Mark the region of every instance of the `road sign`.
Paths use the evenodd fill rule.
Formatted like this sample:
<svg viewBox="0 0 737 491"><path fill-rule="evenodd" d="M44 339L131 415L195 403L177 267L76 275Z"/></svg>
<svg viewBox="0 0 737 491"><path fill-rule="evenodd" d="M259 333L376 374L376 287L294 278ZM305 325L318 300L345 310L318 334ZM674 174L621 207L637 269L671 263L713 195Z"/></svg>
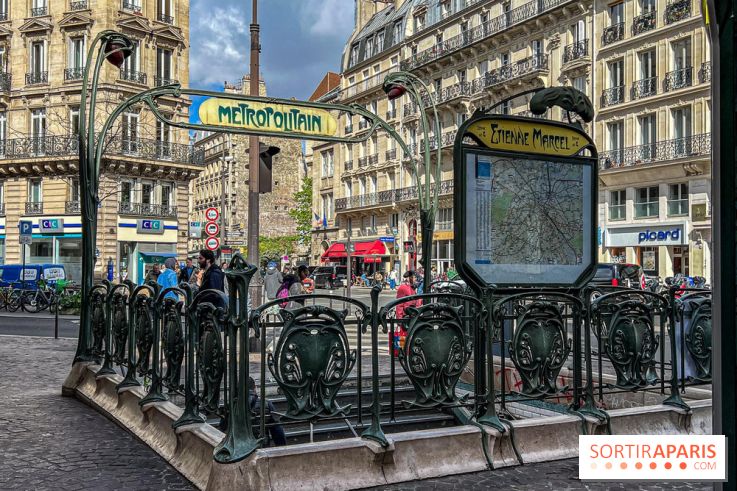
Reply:
<svg viewBox="0 0 737 491"><path fill-rule="evenodd" d="M22 245L28 245L32 243L32 229L33 225L31 221L19 221L18 223L20 234L19 243Z"/></svg>
<svg viewBox="0 0 737 491"><path fill-rule="evenodd" d="M220 229L217 223L213 222L208 222L205 227L206 234L211 237L214 236L218 235L220 231Z"/></svg>
<svg viewBox="0 0 737 491"><path fill-rule="evenodd" d="M209 221L217 221L220 216L220 214L217 208L211 207L206 210L205 214L205 218Z"/></svg>
<svg viewBox="0 0 737 491"><path fill-rule="evenodd" d="M208 250L214 251L218 249L220 245L220 240L216 237L208 237L205 242L205 245Z"/></svg>
<svg viewBox="0 0 737 491"><path fill-rule="evenodd" d="M32 244L32 236L30 235L21 235L19 241L20 244L23 245L28 245Z"/></svg>

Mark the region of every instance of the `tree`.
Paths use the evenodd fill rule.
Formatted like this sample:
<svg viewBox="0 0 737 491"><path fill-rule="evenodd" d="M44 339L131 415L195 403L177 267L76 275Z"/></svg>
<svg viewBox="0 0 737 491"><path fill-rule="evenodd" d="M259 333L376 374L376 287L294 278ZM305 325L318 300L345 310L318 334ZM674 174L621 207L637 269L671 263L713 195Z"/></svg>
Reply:
<svg viewBox="0 0 737 491"><path fill-rule="evenodd" d="M312 221L312 207L313 179L307 176L303 181L301 189L294 194L294 198L296 206L288 212L289 216L296 221L297 227L298 243L304 246L309 245L311 241Z"/></svg>

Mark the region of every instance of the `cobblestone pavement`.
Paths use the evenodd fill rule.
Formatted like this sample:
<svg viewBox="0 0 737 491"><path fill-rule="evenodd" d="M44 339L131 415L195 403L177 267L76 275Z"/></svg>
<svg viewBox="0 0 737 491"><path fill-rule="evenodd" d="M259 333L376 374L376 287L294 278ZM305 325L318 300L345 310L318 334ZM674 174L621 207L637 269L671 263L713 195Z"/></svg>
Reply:
<svg viewBox="0 0 737 491"><path fill-rule="evenodd" d="M75 399L61 396L61 385L69 370L76 345L75 340L28 337L0 336L0 393L2 397L0 419L0 490L162 490L184 490L195 489L188 481L145 445L102 415Z"/></svg>
<svg viewBox="0 0 737 491"><path fill-rule="evenodd" d="M577 459L566 460L527 465L468 474L457 475L380 487L371 489L399 491L462 490L479 490L492 489L540 491L545 490L563 491L568 490L586 490L597 491L620 490L712 490L711 485L704 483L678 483L680 482L646 484L642 483L621 483L617 482L585 483L577 480L578 470Z"/></svg>

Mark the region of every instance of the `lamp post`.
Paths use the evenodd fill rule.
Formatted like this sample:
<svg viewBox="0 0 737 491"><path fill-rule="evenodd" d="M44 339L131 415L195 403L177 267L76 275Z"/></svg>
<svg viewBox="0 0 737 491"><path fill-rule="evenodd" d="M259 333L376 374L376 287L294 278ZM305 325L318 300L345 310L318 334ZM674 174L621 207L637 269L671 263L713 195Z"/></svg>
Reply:
<svg viewBox="0 0 737 491"><path fill-rule="evenodd" d="M88 52L82 85L79 114L78 135L82 229L82 270L81 293L83 299L87 299L94 282L94 275L98 206L100 202L99 194L100 162L95 155L102 153L105 143L104 138L95 141L95 124L97 92L103 61L106 60L119 69L134 50L134 44L130 39L116 31L106 30L98 34L91 44ZM80 332L74 362L93 362L93 356L90 352L91 330L90 302L82 301L81 307ZM88 85L91 80L91 92L88 117L86 109L88 96ZM90 60L95 59L93 72Z"/></svg>
<svg viewBox="0 0 737 491"><path fill-rule="evenodd" d="M426 84L418 77L408 72L400 71L388 75L383 84L383 89L390 100L394 100L407 93L419 107L424 140L422 153L425 179L424 186L421 181L417 165L411 166L416 178L418 189L418 199L420 210L420 224L422 236L422 259L424 288L428 288L431 281L431 259L432 245L435 217L438 206L442 162L441 157L441 129L436 105ZM431 159L431 152L429 135L430 131L430 123L422 95L424 91L428 96L429 107L432 111L433 132L435 136L437 155L434 168ZM434 179L434 187L430 184Z"/></svg>

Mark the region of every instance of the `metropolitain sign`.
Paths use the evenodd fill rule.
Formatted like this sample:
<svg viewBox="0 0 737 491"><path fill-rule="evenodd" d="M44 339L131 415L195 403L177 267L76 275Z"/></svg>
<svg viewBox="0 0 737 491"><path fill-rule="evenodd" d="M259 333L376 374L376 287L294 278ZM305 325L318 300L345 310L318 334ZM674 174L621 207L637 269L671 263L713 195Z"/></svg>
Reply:
<svg viewBox="0 0 737 491"><path fill-rule="evenodd" d="M211 98L204 101L199 108L199 116L201 123L207 125L243 129L258 132L296 133L306 135L329 137L337 136L338 122L328 111L321 109L277 103L250 101L222 98Z"/></svg>

